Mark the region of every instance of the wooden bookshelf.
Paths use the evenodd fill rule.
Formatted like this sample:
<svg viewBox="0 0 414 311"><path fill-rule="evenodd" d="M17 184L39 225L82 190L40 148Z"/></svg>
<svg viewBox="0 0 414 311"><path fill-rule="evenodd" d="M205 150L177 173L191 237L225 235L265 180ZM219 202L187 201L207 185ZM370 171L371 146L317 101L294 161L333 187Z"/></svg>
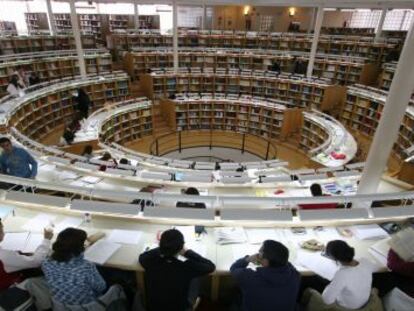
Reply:
<svg viewBox="0 0 414 311"><path fill-rule="evenodd" d="M130 28L134 28L134 16L132 15L118 15L113 14L109 15L109 32L125 31Z"/></svg>
<svg viewBox="0 0 414 311"><path fill-rule="evenodd" d="M17 36L17 30L15 22L9 21L0 21L0 35L4 34Z"/></svg>
<svg viewBox="0 0 414 311"><path fill-rule="evenodd" d="M145 91L147 97L152 99L167 98L172 94L189 92L198 93L208 93L243 94L247 95L278 99L286 102L293 107L310 108L315 108L321 111L329 111L342 106L346 91L344 87L336 85L330 85L328 81L321 79L310 79L296 78L282 75L276 76L272 76L268 73L256 71L234 72L224 70L208 73L181 73L177 74L171 73L159 73L145 74L140 77L141 89Z"/></svg>
<svg viewBox="0 0 414 311"><path fill-rule="evenodd" d="M27 26L29 34L35 34L44 31L49 31L49 27L47 14L45 13L25 13L25 19Z"/></svg>
<svg viewBox="0 0 414 311"><path fill-rule="evenodd" d="M55 25L55 28L58 34L60 33L67 34L65 33L70 33L72 30L72 26L70 14L66 13L58 13L53 14L53 21Z"/></svg>
<svg viewBox="0 0 414 311"><path fill-rule="evenodd" d="M90 34L94 36L99 39L103 39L103 26L102 15L100 14L78 14L79 23L81 31L86 34Z"/></svg>
<svg viewBox="0 0 414 311"><path fill-rule="evenodd" d="M382 71L379 78L379 87L383 90L389 91L392 81L393 80L397 65L397 62L391 62L389 63L384 63L382 66Z"/></svg>
<svg viewBox="0 0 414 311"><path fill-rule="evenodd" d="M119 75L106 75L105 79L91 78L87 81L83 80L74 80L65 82L41 89L27 99L21 99L19 105L10 113L10 117L8 121L8 127L12 126L25 135L35 140L40 140L51 132L55 128L70 121L74 116L76 104L76 100L73 95L81 86L86 92L93 103L92 110L103 107L104 103L111 102L115 102L126 99L129 95L129 78L124 74Z"/></svg>
<svg viewBox="0 0 414 311"><path fill-rule="evenodd" d="M369 28L339 27L322 27L321 32L321 33L325 34L334 35L344 35L351 36L349 35L356 36L374 36L375 34L375 28Z"/></svg>
<svg viewBox="0 0 414 311"><path fill-rule="evenodd" d="M16 54L21 53L29 53L45 51L60 50L72 50L76 49L74 37L70 35L58 35L54 36L46 35L34 35L32 36L0 37L0 55ZM96 40L93 36L87 35L82 35L82 44L84 49L97 49L97 44Z"/></svg>
<svg viewBox="0 0 414 311"><path fill-rule="evenodd" d="M114 143L123 144L143 138L143 137L152 135L153 131L152 108L152 104L144 103L137 107L119 112L116 112L107 119L102 122L98 140L105 143Z"/></svg>
<svg viewBox="0 0 414 311"><path fill-rule="evenodd" d="M325 143L329 138L329 133L326 129L321 123L309 116L305 115L302 128L301 126L299 147L306 153L310 152L310 151L319 147Z"/></svg>
<svg viewBox="0 0 414 311"><path fill-rule="evenodd" d="M161 100L160 105L160 110L164 117L168 122L169 126L178 131L207 130L217 130L241 133L248 133L266 138L277 139L284 138L294 131L298 131L300 123L288 121L300 119L301 109L293 108L286 108L288 104L282 101L276 101L272 102L258 99L229 99L224 97L221 99L215 98L207 99Z"/></svg>
<svg viewBox="0 0 414 311"><path fill-rule="evenodd" d="M183 32L179 35L179 47L228 48L251 49L260 49L284 51L297 51L310 52L312 41L312 35L287 33L258 33L253 36L249 33L241 32L229 33L212 31L210 32L189 31ZM374 61L380 61L384 59L388 53L399 46L395 41L391 42L382 42L378 43L374 42L372 37L348 36L333 36L325 35L320 38L317 53L332 54L364 57ZM131 51L135 48L150 47L168 47L172 46L172 36L155 33L142 32L140 33L132 33L112 34L110 37L110 42L109 46L119 51Z"/></svg>
<svg viewBox="0 0 414 311"><path fill-rule="evenodd" d="M346 126L356 135L363 135L371 139L373 138L381 116L387 96L387 92L376 88L360 86L348 87L346 102L343 108L340 120ZM394 145L393 150L396 157L401 161L405 160L407 157L406 150L412 146L414 142L414 102L411 101L400 127L399 135Z"/></svg>
<svg viewBox="0 0 414 311"><path fill-rule="evenodd" d="M7 86L11 75L21 67L29 76L34 71L42 82L49 81L66 77L74 77L79 75L80 73L76 51L72 51L56 52L43 52L31 53L27 55L0 57L0 97L7 95ZM109 52L105 50L84 50L86 69L87 74L100 74L112 72L113 69L112 58Z"/></svg>
<svg viewBox="0 0 414 311"><path fill-rule="evenodd" d="M281 68L282 72L288 72L292 71L295 61L298 60L307 63L309 59L305 53L285 53L262 50L254 50L247 53L239 49L207 50L202 51L198 49L184 48L179 50L179 67L199 68L226 69L268 70L273 63L277 62ZM367 59L361 58L343 57L335 55L317 55L314 68L314 76L328 79L334 84L352 84L357 83L371 85L376 82L379 70L378 65L374 63L368 63ZM153 68L173 67L173 54L171 49L150 51L143 49L144 50L125 53L124 59L124 67L131 77L137 79L140 75L148 72Z"/></svg>

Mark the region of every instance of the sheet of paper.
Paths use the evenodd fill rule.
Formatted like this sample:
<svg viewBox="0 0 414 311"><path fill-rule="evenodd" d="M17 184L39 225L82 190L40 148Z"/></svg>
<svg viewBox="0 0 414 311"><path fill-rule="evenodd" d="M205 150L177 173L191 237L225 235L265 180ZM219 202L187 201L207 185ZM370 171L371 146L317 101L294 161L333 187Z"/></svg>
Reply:
<svg viewBox="0 0 414 311"><path fill-rule="evenodd" d="M19 232L17 233L6 233L4 238L2 242L0 244L2 248L7 250L18 251L23 250L26 245L30 232Z"/></svg>
<svg viewBox="0 0 414 311"><path fill-rule="evenodd" d="M386 238L389 236L387 232L380 227L379 225L375 224L371 224L367 225L356 225L351 227L351 229L353 233L356 238L362 240L381 239Z"/></svg>
<svg viewBox="0 0 414 311"><path fill-rule="evenodd" d="M51 227L53 226L53 222L56 218L57 217L53 215L43 214L39 214L27 222L25 224L22 228L23 230L32 231L39 231L43 232L43 229L47 227Z"/></svg>
<svg viewBox="0 0 414 311"><path fill-rule="evenodd" d="M183 234L185 242L187 243L191 243L195 241L196 238L195 233L195 226L175 226L174 228L181 232Z"/></svg>
<svg viewBox="0 0 414 311"><path fill-rule="evenodd" d="M86 182L84 183L95 184L102 180L102 178L101 177L91 176L85 176L81 178L81 181Z"/></svg>
<svg viewBox="0 0 414 311"><path fill-rule="evenodd" d="M27 242L25 246L22 250L22 252L27 253L34 253L37 248L42 242L44 238L44 235L39 233L30 233Z"/></svg>
<svg viewBox="0 0 414 311"><path fill-rule="evenodd" d="M190 249L202 256L205 257L206 257L207 253L207 249L206 244L201 241L194 241L196 242L186 243L185 247L188 249Z"/></svg>
<svg viewBox="0 0 414 311"><path fill-rule="evenodd" d="M390 238L388 238L379 241L370 246L368 250L371 255L383 266L387 266L387 261L388 253L390 249L390 245L389 244Z"/></svg>
<svg viewBox="0 0 414 311"><path fill-rule="evenodd" d="M58 176L59 180L74 180L80 177L79 175L73 172L69 171L62 171L57 174L59 174Z"/></svg>
<svg viewBox="0 0 414 311"><path fill-rule="evenodd" d="M91 246L85 250L85 259L86 259L90 261L101 265L105 264L110 257L122 246L119 244L104 240L99 240Z"/></svg>
<svg viewBox="0 0 414 311"><path fill-rule="evenodd" d="M330 281L332 280L339 267L334 261L322 256L320 252L315 253L302 250L298 250L296 256L294 263L304 267L312 271L322 277Z"/></svg>
<svg viewBox="0 0 414 311"><path fill-rule="evenodd" d="M335 227L318 227L318 229L314 231L319 239L325 241L338 240L342 240L345 238L340 235Z"/></svg>
<svg viewBox="0 0 414 311"><path fill-rule="evenodd" d="M254 244L260 244L264 241L269 239L278 241L283 239L283 235L282 237L275 229L260 228L256 229L249 229L245 228L245 230L247 237L248 242Z"/></svg>
<svg viewBox="0 0 414 311"><path fill-rule="evenodd" d="M56 234L68 228L76 228L80 226L83 221L81 218L69 217L67 217L59 223L55 225L54 230L54 231Z"/></svg>
<svg viewBox="0 0 414 311"><path fill-rule="evenodd" d="M214 229L214 233L216 241L216 243L221 244L241 243L245 243L247 240L245 232L243 228L241 227L222 227L220 228L216 228Z"/></svg>
<svg viewBox="0 0 414 311"><path fill-rule="evenodd" d="M312 228L303 228L304 232L302 233L297 233L293 232L292 228L285 228L287 229L283 229L284 238L288 241L292 242L295 246L296 245L304 241L317 238L315 233Z"/></svg>
<svg viewBox="0 0 414 311"><path fill-rule="evenodd" d="M233 262L247 255L253 255L258 253L260 248L260 246L259 245L241 244L234 244L233 246L232 244Z"/></svg>
<svg viewBox="0 0 414 311"><path fill-rule="evenodd" d="M112 230L108 237L107 236L106 240L114 243L129 244L137 245L139 242L142 236L142 232L141 231L131 230L121 230L115 229L117 230Z"/></svg>
<svg viewBox="0 0 414 311"><path fill-rule="evenodd" d="M13 212L14 208L14 206L4 205L6 204L0 204L0 218L4 220L5 218Z"/></svg>

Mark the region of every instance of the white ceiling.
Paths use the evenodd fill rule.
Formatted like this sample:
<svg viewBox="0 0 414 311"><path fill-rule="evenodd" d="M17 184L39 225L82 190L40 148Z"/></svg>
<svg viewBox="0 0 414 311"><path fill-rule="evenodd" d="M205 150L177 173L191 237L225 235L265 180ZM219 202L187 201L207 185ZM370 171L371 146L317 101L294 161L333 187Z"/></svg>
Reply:
<svg viewBox="0 0 414 311"><path fill-rule="evenodd" d="M414 0L288 0L213 0L176 0L178 5L202 5L203 3L207 5L241 5L264 6L296 6L311 7L320 6L334 8L332 7L343 8L409 8L414 9ZM152 0L154 1L146 0L96 0L92 2L109 3L128 3L135 2L141 4L171 4L174 0ZM58 1L69 2L69 0L56 0Z"/></svg>

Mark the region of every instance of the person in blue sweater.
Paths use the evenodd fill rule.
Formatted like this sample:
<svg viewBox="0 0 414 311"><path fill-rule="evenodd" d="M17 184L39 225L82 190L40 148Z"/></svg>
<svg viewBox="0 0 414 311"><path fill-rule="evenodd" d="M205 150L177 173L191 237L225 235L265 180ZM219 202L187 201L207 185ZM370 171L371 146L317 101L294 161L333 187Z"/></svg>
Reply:
<svg viewBox="0 0 414 311"><path fill-rule="evenodd" d="M232 276L240 288L242 293L241 311L270 311L281 310L286 311L295 310L300 284L300 274L288 260L289 256L289 251L283 244L273 240L265 240L258 254L243 257L232 264L230 271ZM251 263L260 264L256 271L247 267Z"/></svg>
<svg viewBox="0 0 414 311"><path fill-rule="evenodd" d="M0 157L0 164L1 172L8 175L25 178L30 178L34 179L37 174L37 162L27 151L22 148L17 147L13 146L9 138L5 137L0 137L0 146L3 151Z"/></svg>

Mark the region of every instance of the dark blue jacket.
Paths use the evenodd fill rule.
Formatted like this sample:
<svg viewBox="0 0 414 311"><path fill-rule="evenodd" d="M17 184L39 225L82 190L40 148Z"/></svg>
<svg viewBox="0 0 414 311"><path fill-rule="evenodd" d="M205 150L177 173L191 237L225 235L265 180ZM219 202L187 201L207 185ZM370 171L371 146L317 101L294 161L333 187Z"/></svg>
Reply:
<svg viewBox="0 0 414 311"><path fill-rule="evenodd" d="M296 269L289 263L285 266L276 268L268 267L260 267L255 270L247 268L248 262L244 257L234 262L230 269L232 275L241 289L243 297L242 306L242 311L286 311L295 310L298 293L300 285L300 275Z"/></svg>

